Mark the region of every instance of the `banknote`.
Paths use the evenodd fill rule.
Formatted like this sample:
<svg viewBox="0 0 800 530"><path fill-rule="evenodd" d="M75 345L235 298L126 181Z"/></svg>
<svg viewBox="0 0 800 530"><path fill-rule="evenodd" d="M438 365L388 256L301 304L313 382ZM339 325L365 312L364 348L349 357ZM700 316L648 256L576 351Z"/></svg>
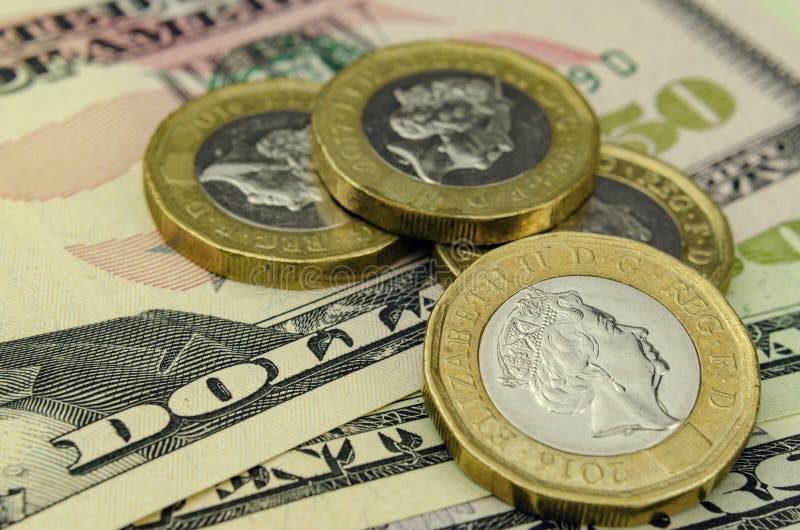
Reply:
<svg viewBox="0 0 800 530"><path fill-rule="evenodd" d="M162 308L0 344L0 427L2 434L0 469L0 524L34 528L85 528L89 519L94 527L116 528L257 464L337 425L419 389L422 343L427 315L441 290L434 282L429 260L423 257L362 284L333 294L265 321L244 323L207 315Z"/></svg>
<svg viewBox="0 0 800 530"><path fill-rule="evenodd" d="M6 305L0 317L4 354L0 359L0 411L4 414L0 474L1 526L24 519L34 526L83 527L88 516L95 526L116 527L261 463L326 430L417 389L420 330L437 293L428 276L392 290L393 279L427 267L418 262L345 292L286 292L224 280L201 269L174 252L158 235L143 199L140 160L148 138L159 121L187 99L229 83L279 76L324 80L358 56L378 46L417 38L448 37L504 45L553 65L573 81L592 103L601 121L604 138L663 158L685 169L726 208L738 241L754 224L753 211L764 228L783 222L785 208L739 208L771 192L786 205L796 187L800 89L794 73L768 56L706 6L685 0L603 3L567 2L509 3L501 10L487 4L467 9L455 2L336 0L261 0L53 2L49 0L30 5L0 4L0 98L5 126L0 129L0 268L0 290ZM219 352L221 365L191 367L199 352ZM190 399L195 391L213 415L192 417ZM356 314L330 301L348 298ZM321 318L312 310L329 306L330 316ZM36 418L43 430L32 430L26 419ZM630 19L649 31L630 32ZM375 517L361 527L390 520ZM339 360L355 363L339 371ZM327 377L310 377L322 369Z"/></svg>
<svg viewBox="0 0 800 530"><path fill-rule="evenodd" d="M318 524L322 512L328 528L357 528L388 521L439 507L486 496L486 492L463 475L455 465L428 417L420 394L364 416L311 440L280 456L245 471L203 492L165 508L130 527L142 530L181 528L201 528L224 523L225 528L310 528Z"/></svg>
<svg viewBox="0 0 800 530"><path fill-rule="evenodd" d="M189 98L229 83L279 76L324 80L360 55L376 47L417 38L457 38L506 46L544 61L560 70L585 94L598 114L605 139L656 155L687 170L721 202L727 205L735 235L753 225L752 209L738 216L735 205L774 188L784 202L790 201L797 161L789 154L800 147L793 111L800 105L800 85L792 71L768 57L702 5L682 0L668 3L651 0L617 2L611 13L600 3L542 1L510 3L500 11L479 3L467 10L451 2L334 0L302 1L233 0L84 3L46 1L26 10L6 8L0 17L0 97L5 123L0 132L0 217L5 251L0 256L0 292L18 304L0 318L1 337L12 339L165 306L242 321L289 309L314 298L312 293L253 292L248 286L213 276L172 251L155 230L141 190L141 155L157 122ZM755 210L764 226L774 225L777 208ZM627 31L629 20L653 28L647 35Z"/></svg>
<svg viewBox="0 0 800 530"><path fill-rule="evenodd" d="M309 528L323 513L329 528L360 528L387 524L391 529L454 528L503 528L521 525L526 528L572 528L511 510L509 506L492 497L459 470L426 413L420 397L413 397L344 425L306 443L289 452L236 475L210 489L160 510L132 526L139 529L228 528ZM779 522L800 522L800 513L796 508L800 471L795 453L800 449L800 414L760 423L754 432L745 453L709 499L696 508L672 517L663 516L652 524L659 528L710 527L733 528L745 521L782 526ZM774 396L767 394L764 407ZM757 329L751 324L747 327L753 334Z"/></svg>
<svg viewBox="0 0 800 530"><path fill-rule="evenodd" d="M796 456L800 443L800 417L789 417L764 424L756 430L748 445L730 473L709 496L694 507L672 516L661 515L647 525L635 528L704 529L772 528L795 527L800 523L800 465ZM490 496L375 527L372 530L455 530L478 529L492 530L509 529L553 529L576 530L580 528L599 528L592 525L585 526L546 520L511 508L494 497Z"/></svg>
<svg viewBox="0 0 800 530"><path fill-rule="evenodd" d="M756 347L760 362L762 382L762 401L758 419L765 420L800 412L800 330L800 217L773 227L740 243L737 247L734 274L727 296L733 307L745 322Z"/></svg>

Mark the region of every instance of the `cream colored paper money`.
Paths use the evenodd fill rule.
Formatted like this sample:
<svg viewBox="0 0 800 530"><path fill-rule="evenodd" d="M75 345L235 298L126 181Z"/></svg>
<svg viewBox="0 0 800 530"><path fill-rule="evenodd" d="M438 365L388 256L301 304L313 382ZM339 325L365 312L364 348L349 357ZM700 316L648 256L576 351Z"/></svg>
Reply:
<svg viewBox="0 0 800 530"><path fill-rule="evenodd" d="M420 388L421 343L428 313L440 290L433 279L427 259L422 259L274 318L252 324L188 312L160 309L0 344L0 359L2 451L0 455L0 519L5 524L18 523L20 528L85 528L87 516L97 528L117 528L152 511L152 507L171 503L285 451L323 431Z"/></svg>
<svg viewBox="0 0 800 530"><path fill-rule="evenodd" d="M288 75L322 80L371 47L422 37L454 37L509 46L555 66L576 83L602 118L604 138L653 153L680 167L690 167L700 183L729 208L785 183L794 162L780 146L792 145L793 124L784 121L799 104L791 75L761 59L721 28L709 13L685 2L624 2L611 13L601 4L542 2L469 9L451 2L369 2L340 0L271 3L265 0L190 2L71 2L1 5L0 94L4 123L0 133L0 241L1 340L20 339L42 355L35 362L13 366L2 356L4 383L0 412L19 415L19 400L34 401L29 384L44 376L44 360L57 358L38 334L75 327L89 327L122 317L150 323L160 307L181 312L180 326L167 317L165 326L205 338L218 317L227 325L258 322L317 299L321 293L285 294L218 279L174 254L156 234L141 193L141 153L156 123L189 97L216 86L267 76ZM326 393L312 393L275 413L266 444L251 435L264 429L235 425L195 444L205 444L203 456L176 458L170 465L102 468L95 495L73 496L55 517L59 526L80 525L88 513L96 527L119 525L212 484L380 404L359 397L359 378L342 378L340 391L353 402L336 402ZM16 487L33 469L3 461L0 490L5 525L70 494L75 475L66 471L77 457L73 448L61 448L69 457L57 471L64 481L43 481L47 484L72 484L64 491L37 496ZM417 318L433 295L408 309L387 297L373 307L373 319L358 340L378 342L405 329L399 318ZM363 374L388 394L375 394L375 401L385 400L415 377L410 363ZM48 409L67 411L49 440L92 424L96 416L57 406ZM138 440L136 433L108 421L113 436ZM731 218L735 236L753 221L749 214ZM339 320L310 319L317 327L300 327L312 335ZM757 212L764 227L778 223L769 207ZM653 31L629 32L630 20ZM204 330L184 323L195 319L208 323ZM311 409L317 399L327 404L325 412ZM328 336L334 347L343 349L341 338ZM314 357L306 342L296 350ZM161 469L153 479L141 469ZM279 373L295 370L278 362ZM119 409L101 411L108 418Z"/></svg>
<svg viewBox="0 0 800 530"><path fill-rule="evenodd" d="M424 514L410 520L395 523L392 528L436 528L430 525L493 516L500 525L509 507L494 499L437 511L433 510L484 497L488 493L471 482L454 464L417 398L371 414L318 439L314 451L320 455L325 442L337 445L328 451L338 452L351 436L358 457L331 471L326 461L298 448L291 452L309 456L278 457L137 523L144 528L167 528L193 523L203 526L218 524L232 528L247 528L251 525L288 524L288 528L302 528L311 522L308 507L314 505L331 517L331 528L378 525L415 514ZM761 423L750 444L787 438L787 452L800 445L800 415L790 415L783 419L770 419L798 412L797 375L800 371L800 307L794 287L800 284L800 220L777 226L739 245L737 252L739 262L728 296L735 309L745 316L744 321L755 343L761 365L762 386ZM725 480L715 496L731 514L770 507L756 500L754 492L730 494L738 489L743 472ZM774 446L762 473L786 473L800 481L800 470L795 470ZM281 462L291 462L296 472L286 480L274 479L275 469L283 470ZM786 503L782 496L768 512L780 517ZM690 510L696 517L711 516L709 507ZM527 516L513 512L513 517L528 524ZM776 488L788 480L775 475ZM390 433L397 442L383 441ZM684 513L674 519L683 522Z"/></svg>
<svg viewBox="0 0 800 530"><path fill-rule="evenodd" d="M287 529L302 529L318 526L323 516L326 528L356 528L380 524L421 512L485 496L486 492L470 480L455 466L426 413L420 395L396 403L353 421L316 438L282 455L248 470L205 491L139 521L134 526L141 529L172 528L182 526L212 527L236 529L281 527Z"/></svg>
<svg viewBox="0 0 800 530"><path fill-rule="evenodd" d="M745 527L795 527L798 521L797 504L800 500L796 493L800 480L800 467L793 455L800 444L800 417L792 416L764 423L754 434L749 445L731 472L701 504L672 516L658 519L651 525L631 528L650 529L654 527L672 529L690 528L723 529ZM491 495L480 499L379 526L383 530L430 530L450 528L526 529L540 527L559 527L557 522L544 520L516 510ZM604 528L583 526L579 528Z"/></svg>

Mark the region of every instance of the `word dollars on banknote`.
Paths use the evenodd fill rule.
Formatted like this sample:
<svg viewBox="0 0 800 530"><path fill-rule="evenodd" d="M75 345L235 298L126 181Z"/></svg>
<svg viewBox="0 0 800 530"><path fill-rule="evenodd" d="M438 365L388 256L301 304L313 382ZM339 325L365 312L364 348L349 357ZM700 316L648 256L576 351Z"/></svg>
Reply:
<svg viewBox="0 0 800 530"><path fill-rule="evenodd" d="M488 34L480 16L438 6L435 18L421 8L373 5L367 17L360 6L332 2L286 7L250 2L220 10L206 5L102 6L103 16L53 9L53 22L31 31L19 20L35 22L42 13L16 14L8 23L12 52L4 58L4 86L14 127L4 130L2 141L20 167L39 167L37 144L58 145L57 163L36 173L47 185L19 185L11 176L23 173L9 166L2 221L14 250L0 258L11 272L2 283L3 294L21 304L3 323L4 338L13 339L53 329L83 326L164 305L251 323L297 303L276 293L255 293L192 267L161 244L142 205L126 198L139 195L137 159L154 123L185 97L230 79L246 80L248 74L325 76L341 64L329 50L357 51L416 35L423 23L428 35L455 36L509 44L558 66L581 86L601 115L606 136L652 151L682 166L695 163L697 176L727 204L758 198L747 194L760 187L786 187L791 166L773 146L784 138L788 127L779 127L787 101L793 101L792 89L767 64L762 76L742 73L691 37L686 22L699 25L735 51L737 42L706 10L685 2L668 9L645 3L625 11L632 19L663 21L653 42L676 42L675 35L684 35L685 46L670 50L678 60L664 62L661 47L649 42L620 42L622 33L604 25L594 41L578 31L573 35L559 10L545 5L530 15L543 23L534 38L529 23L499 16L500 33ZM131 150L82 171L80 177L59 173L81 158L71 148L86 144L74 131L88 119L95 120L95 130L110 131L102 140ZM127 494L116 479L132 472L107 464L94 488L110 490L109 498L120 502ZM36 367L25 366L22 372L9 372L11 399L18 402L31 382L40 382ZM719 162L748 149L765 159L768 166L733 170ZM41 495L77 517L81 514L67 491ZM36 410L64 413L55 419L73 427L87 421L53 404ZM721 90L750 105L703 106ZM112 336L89 333L121 358L130 355ZM9 482L9 498L24 516L27 496ZM378 310L377 321L397 324L396 315L409 314L400 303L400 309ZM270 357L263 365L266 383L277 385L273 372L284 368ZM781 95L781 103L759 92L770 82ZM170 502L154 482L148 501ZM620 101L628 94L653 94L653 100ZM676 101L700 113L699 121L681 105L658 105L661 100ZM10 465L5 476L24 476L28 468ZM30 344L56 342L63 337L48 335L46 339L30 338ZM199 489L187 472L181 487ZM237 58L258 62L237 69ZM734 233L744 220L731 217ZM85 49L86 54L64 54L64 50ZM432 298L422 296L417 299L424 308ZM598 17L582 6L582 16ZM456 24L441 25L450 15ZM216 46L201 46L212 37ZM89 342L77 331L78 342ZM87 310L73 312L76 303ZM110 302L107 292L119 293ZM98 155L96 142L90 155Z"/></svg>
<svg viewBox="0 0 800 530"><path fill-rule="evenodd" d="M96 526L117 527L184 491L201 490L216 473L230 474L258 463L263 457L282 452L360 410L366 410L418 389L419 351L426 315L437 293L427 261L414 261L370 283L329 296L266 322L249 324L183 311L155 310L3 343L0 348L3 365L3 450L1 454L4 523L13 523L32 515L31 524L84 527L86 517L92 517ZM119 509L99 515L86 512L88 506L99 506L119 502Z"/></svg>

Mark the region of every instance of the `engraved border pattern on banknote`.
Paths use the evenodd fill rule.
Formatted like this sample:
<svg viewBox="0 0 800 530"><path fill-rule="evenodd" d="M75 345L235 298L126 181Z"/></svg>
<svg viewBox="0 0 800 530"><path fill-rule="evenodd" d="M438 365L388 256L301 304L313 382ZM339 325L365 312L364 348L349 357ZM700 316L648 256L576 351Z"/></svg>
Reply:
<svg viewBox="0 0 800 530"><path fill-rule="evenodd" d="M293 483L277 488L258 491L249 495L220 503L208 508L186 513L176 513L183 503L164 509L158 521L135 527L141 530L166 529L196 529L235 519L317 495L419 470L452 460L444 445L437 437L430 446L418 440L414 443L403 445L403 434L399 433L400 439L386 442L386 438L398 438L398 432L406 424L421 420L427 420L428 416L421 399L419 401L396 409L364 416L311 440L295 449L301 452L316 444L336 440L346 440L351 436L363 433L371 433L380 438L384 445L388 444L386 456L355 466L344 466L329 473L308 477L297 477ZM258 467L247 471L249 477L266 475L276 470ZM419 449L408 445L425 446ZM419 434L405 435L411 438Z"/></svg>
<svg viewBox="0 0 800 530"><path fill-rule="evenodd" d="M783 123L694 164L687 171L721 206L735 201L789 176L800 168L800 120L794 118L788 123ZM780 64L692 0L677 0L670 2L650 0L654 7L675 18L697 38L709 43L710 48L719 50L719 58L747 76L750 81L797 113L800 108L800 81Z"/></svg>

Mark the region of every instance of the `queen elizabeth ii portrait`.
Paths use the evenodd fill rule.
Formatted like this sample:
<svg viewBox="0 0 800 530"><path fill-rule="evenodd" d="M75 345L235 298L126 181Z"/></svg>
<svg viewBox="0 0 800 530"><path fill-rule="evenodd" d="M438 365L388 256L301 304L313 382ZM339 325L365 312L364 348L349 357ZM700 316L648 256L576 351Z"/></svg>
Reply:
<svg viewBox="0 0 800 530"><path fill-rule="evenodd" d="M197 178L214 201L226 211L236 217L270 228L301 230L328 228L340 225L348 221L348 216L328 195L311 166L309 125L297 129L287 128L277 128L250 139L240 131L236 131L235 127L227 132L226 146L221 148L211 164L201 170ZM231 186L237 192L230 192ZM220 184L228 185L220 188Z"/></svg>
<svg viewBox="0 0 800 530"><path fill-rule="evenodd" d="M607 202L596 196L592 196L561 225L559 229L594 233L614 235L651 244L654 234L638 217L634 209L626 205Z"/></svg>
<svg viewBox="0 0 800 530"><path fill-rule="evenodd" d="M567 415L589 412L592 438L627 436L640 431L672 431L681 423L660 399L659 392L662 379L669 370L669 366L654 345L649 342L647 329L617 322L613 316L584 302L579 293L574 291L552 292L530 287L518 302L500 330L497 342L497 353L503 385L527 390L542 407L551 413Z"/></svg>
<svg viewBox="0 0 800 530"><path fill-rule="evenodd" d="M513 152L515 145L510 136L512 101L504 96L500 81L475 78L446 77L420 82L406 89L399 88L394 91L394 96L399 105L389 116L389 123L392 130L404 140L386 145L387 149L396 156L399 163L408 167L410 172L424 182L441 184L448 173L460 169L487 170L506 153Z"/></svg>

